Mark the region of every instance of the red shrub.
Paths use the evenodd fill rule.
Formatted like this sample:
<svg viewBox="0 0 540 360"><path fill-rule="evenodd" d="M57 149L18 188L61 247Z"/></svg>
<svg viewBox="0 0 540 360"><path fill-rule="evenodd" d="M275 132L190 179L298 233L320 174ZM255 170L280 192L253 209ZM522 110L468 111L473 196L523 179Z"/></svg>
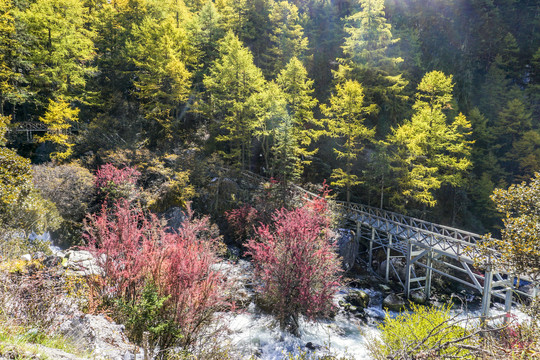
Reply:
<svg viewBox="0 0 540 360"><path fill-rule="evenodd" d="M101 166L96 173L94 184L95 187L101 200L106 201L114 202L121 199L132 200L135 196L136 192L135 187L138 178L141 174L136 170L130 167L127 167L120 169L111 164L106 164Z"/></svg>
<svg viewBox="0 0 540 360"><path fill-rule="evenodd" d="M121 301L124 306L135 308L145 301L140 301L149 283L155 288L160 299L165 299L163 307L160 307L158 323L167 324L167 328L173 330L159 334L159 344L162 349L177 345L187 346L193 343L202 329L212 320L213 313L225 306L222 276L211 268L217 260L216 251L218 244L218 238L208 237L209 218L193 219L193 213L188 208L188 218L177 232L167 232L155 215L144 216L140 209L130 209L129 204L125 201L117 203L113 214L109 214L104 208L100 214L90 217L86 225L88 245L86 249L93 253L103 270L104 281L100 290L102 297Z"/></svg>
<svg viewBox="0 0 540 360"><path fill-rule="evenodd" d="M260 215L257 209L248 204L246 204L239 208L230 210L225 213L225 216L230 227L235 237L235 241L240 245L246 240L254 235L254 226L260 222Z"/></svg>
<svg viewBox="0 0 540 360"><path fill-rule="evenodd" d="M329 314L333 307L332 298L340 282L339 272L341 271L335 250L329 241L329 218L305 207L293 210L279 210L273 215L274 226L261 225L257 230L258 240L251 239L247 245L250 254L253 258L257 275L261 278L262 282L260 289L264 303L272 307L272 311L277 317L282 328L287 329L293 333L298 333L298 317L301 313L311 319Z"/></svg>

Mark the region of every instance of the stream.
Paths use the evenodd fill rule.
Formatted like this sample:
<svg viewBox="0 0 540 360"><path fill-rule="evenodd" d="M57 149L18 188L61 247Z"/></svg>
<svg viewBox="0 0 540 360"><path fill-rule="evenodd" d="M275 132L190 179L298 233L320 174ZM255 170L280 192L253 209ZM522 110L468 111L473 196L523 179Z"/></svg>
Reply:
<svg viewBox="0 0 540 360"><path fill-rule="evenodd" d="M280 330L279 326L273 317L264 313L252 302L243 311L236 313L222 313L221 321L227 328L227 340L238 359L248 359L252 356L265 360L278 360L287 359L284 355L290 353L296 355L306 352L310 355L309 359L316 359L325 355L332 355L348 359L371 359L368 349L368 345L371 339L378 337L379 333L378 325L384 320L386 314L382 307L384 295L382 291L365 288L344 287L336 295L334 299L335 304L344 299L349 291L361 290L367 293L370 298L369 306L365 310L365 318L358 318L354 315L340 310L333 319L310 322L300 319L300 336L296 337L286 332ZM473 302L466 304L468 310L464 311L458 309L453 312L461 319L469 318L478 318L480 314L480 305ZM492 307L490 315L504 315L504 307L500 304L496 304ZM244 267L244 274L250 263L241 260L237 265L233 265L234 271ZM512 313L522 320L527 317L517 309L513 309ZM474 324L477 320L465 321L463 325ZM398 312L388 312L389 316L393 317L397 316Z"/></svg>

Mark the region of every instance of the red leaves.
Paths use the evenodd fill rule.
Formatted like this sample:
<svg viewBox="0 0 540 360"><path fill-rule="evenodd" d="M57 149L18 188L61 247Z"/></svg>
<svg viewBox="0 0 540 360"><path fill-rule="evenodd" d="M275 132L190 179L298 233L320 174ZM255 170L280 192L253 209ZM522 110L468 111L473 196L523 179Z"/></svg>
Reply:
<svg viewBox="0 0 540 360"><path fill-rule="evenodd" d="M95 255L103 269L106 282L101 289L102 296L115 298L134 303L139 300L147 283L151 282L156 285L160 297L168 297L165 307L165 318L175 322L182 333L181 342L186 345L193 341L199 331L211 320L213 312L225 306L222 278L218 272L212 270L212 265L217 261L216 250L219 239L208 236L209 222L208 218L194 219L192 211L188 210L188 218L177 232L168 232L155 215L145 216L140 209L130 209L129 204L125 201L117 204L112 215L103 209L101 213L90 217L86 227L88 244L87 249Z"/></svg>
<svg viewBox="0 0 540 360"><path fill-rule="evenodd" d="M294 324L290 324L291 319L296 319L300 313L311 319L320 316L328 315L332 308L332 298L340 282L339 272L340 268L336 253L329 241L330 234L328 217L305 207L300 209L290 210L283 209L276 212L273 217L273 226L261 225L257 230L258 240L252 239L248 242L247 247L255 265L256 273L262 280L260 290L265 300L273 305L273 310L283 328L293 325L292 331L295 332Z"/></svg>
<svg viewBox="0 0 540 360"><path fill-rule="evenodd" d="M96 173L94 184L98 192L98 196L102 197L105 200L111 200L115 201L121 199L129 199L134 196L135 189L134 187L140 174L138 171L130 167L126 167L122 169L117 168L111 164L106 164L101 166Z"/></svg>

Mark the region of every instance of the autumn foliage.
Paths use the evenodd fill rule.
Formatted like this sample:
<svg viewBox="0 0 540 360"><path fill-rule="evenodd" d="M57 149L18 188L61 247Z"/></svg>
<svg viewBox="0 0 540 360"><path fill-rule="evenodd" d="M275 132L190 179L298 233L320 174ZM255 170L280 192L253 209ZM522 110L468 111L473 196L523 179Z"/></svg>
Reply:
<svg viewBox="0 0 540 360"><path fill-rule="evenodd" d="M98 198L102 201L106 201L113 203L121 199L132 200L136 195L136 190L135 186L140 174L138 171L130 167L125 167L120 169L111 164L105 164L98 169L95 175L94 185L97 191Z"/></svg>
<svg viewBox="0 0 540 360"><path fill-rule="evenodd" d="M126 201L117 204L111 214L105 209L100 213L89 218L86 226L88 243L87 250L94 254L103 271L103 280L100 284L100 293L103 298L114 304L120 304L126 317L130 316L133 327L131 331L135 338L142 336L142 331L150 331L154 341L162 349L174 346L188 346L194 343L201 332L210 322L216 310L223 309L226 304L222 295L224 286L222 277L219 272L213 270L212 265L217 261L216 254L219 238L211 235L208 218L195 219L191 210L188 210L188 217L179 231L168 231L155 215L147 215L138 209L132 209ZM143 321L133 316L146 317ZM148 329L140 329L146 325ZM149 299L154 299L150 305Z"/></svg>
<svg viewBox="0 0 540 360"><path fill-rule="evenodd" d="M268 305L276 316L282 328L297 334L299 315L304 315L309 319L327 315L331 312L333 307L332 298L340 282L339 272L340 268L337 256L330 242L330 221L326 214L317 212L307 206L293 210L284 209L276 211L271 225L261 225L256 229L257 236L248 242L247 247L255 265L256 275L261 281L259 290L264 303Z"/></svg>

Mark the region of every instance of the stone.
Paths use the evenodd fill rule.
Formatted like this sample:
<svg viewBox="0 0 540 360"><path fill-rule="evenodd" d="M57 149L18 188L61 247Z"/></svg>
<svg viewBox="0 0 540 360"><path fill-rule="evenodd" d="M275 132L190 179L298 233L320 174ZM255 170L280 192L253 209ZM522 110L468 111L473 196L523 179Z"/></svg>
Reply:
<svg viewBox="0 0 540 360"><path fill-rule="evenodd" d="M185 221L187 217L185 213L181 208L177 207L172 207L163 214L163 218L165 219L167 223L167 227L175 231L182 227L183 222Z"/></svg>
<svg viewBox="0 0 540 360"><path fill-rule="evenodd" d="M88 251L82 250L70 250L66 252L66 258L65 265L63 259L63 264L68 270L72 272L76 275L86 276L91 275L101 275L103 272L94 256Z"/></svg>
<svg viewBox="0 0 540 360"><path fill-rule="evenodd" d="M32 256L30 254L26 254L21 256L21 260L27 261L31 261L32 260Z"/></svg>
<svg viewBox="0 0 540 360"><path fill-rule="evenodd" d="M392 258L390 261L391 265L389 271L389 276L390 280L398 280L395 272L396 270L398 274L402 281L406 278L406 261L402 258ZM387 261L385 260L381 262L378 271L378 275L385 277L386 275L386 265Z"/></svg>
<svg viewBox="0 0 540 360"><path fill-rule="evenodd" d="M344 229L337 229L337 238L336 242L338 249L338 253L342 259L342 265L345 271L348 271L352 269L355 263L356 258L359 249L359 245L355 238L355 234L352 230Z"/></svg>
<svg viewBox="0 0 540 360"><path fill-rule="evenodd" d="M427 301L425 294L423 291L414 291L410 294L410 298L414 303L422 305L426 303Z"/></svg>
<svg viewBox="0 0 540 360"><path fill-rule="evenodd" d="M384 298L383 303L383 308L388 310L398 312L402 311L406 309L406 303L402 298L397 295L393 293Z"/></svg>
<svg viewBox="0 0 540 360"><path fill-rule="evenodd" d="M62 258L58 256L54 255L49 255L51 256L47 256L43 261L44 266L49 267L54 267L60 265L62 261Z"/></svg>
<svg viewBox="0 0 540 360"><path fill-rule="evenodd" d="M346 298L345 298L350 304L362 309L366 308L368 306L370 299L369 295L363 291L360 290L350 291Z"/></svg>
<svg viewBox="0 0 540 360"><path fill-rule="evenodd" d="M92 359L125 359L127 354L127 359L135 359L138 355L143 354L143 350L129 342L124 332L124 326L115 323L108 320L102 315L94 315L86 314L66 321L59 326L59 333L69 339L75 348L82 352L92 352Z"/></svg>

